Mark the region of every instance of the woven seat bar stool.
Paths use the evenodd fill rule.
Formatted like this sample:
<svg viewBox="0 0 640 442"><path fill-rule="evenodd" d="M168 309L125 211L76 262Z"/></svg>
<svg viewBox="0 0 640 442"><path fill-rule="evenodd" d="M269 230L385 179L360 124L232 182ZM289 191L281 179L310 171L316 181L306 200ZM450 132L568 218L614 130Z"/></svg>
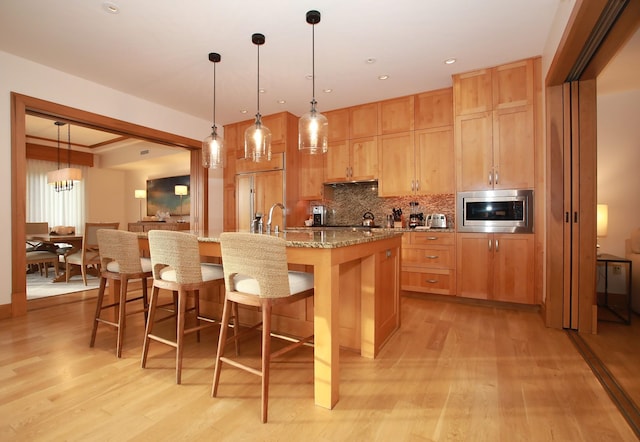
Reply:
<svg viewBox="0 0 640 442"><path fill-rule="evenodd" d="M100 282L96 310L89 347L94 347L98 327L100 323L109 325L117 329L116 357L121 358L126 322L126 316L144 312L145 322L146 322L148 306L148 298L147 279L152 277L151 259L140 257L140 251L137 234L132 232L108 229L101 229L96 232L100 256ZM104 304L106 284L115 285L115 280L120 282L119 292L115 301ZM141 280L142 295L128 297L129 280ZM127 305L137 301L142 304L138 309L127 311ZM114 311L115 318L103 316L103 312L110 310Z"/></svg>
<svg viewBox="0 0 640 442"><path fill-rule="evenodd" d="M150 341L153 340L174 347L176 351L176 383L181 384L182 360L185 335L196 332L198 342L200 338L200 330L207 327L216 326L214 319L200 316L199 297L201 290L212 289L219 290L224 283L222 266L218 264L201 263L197 236L186 232L158 230L150 230L148 235L150 254L152 264L153 284L149 307L149 315L145 332L141 364L142 368L146 367ZM177 304L176 331L175 340L154 333L154 326L163 319L156 319L160 289L168 290L177 295ZM195 315L195 325L185 329L185 318L188 311L193 311ZM188 295L193 295L194 307L187 311L187 299Z"/></svg>
<svg viewBox="0 0 640 442"><path fill-rule="evenodd" d="M220 374L223 362L262 377L262 399L261 418L263 423L267 422L268 408L269 368L271 359L297 348L313 339L313 335L292 342L271 354L271 315L273 307L282 304L289 304L313 296L314 292L313 275L309 273L289 271L287 266L286 243L282 238L250 233L227 232L220 234L220 241L225 283L225 297L222 322L217 351L212 389L212 396L217 397ZM231 316L231 311L237 304L261 308L262 321L242 333L238 333L239 324L234 324L234 336L228 341L235 341L237 350L238 339L258 327L262 326L262 349L261 366L260 370L225 356L225 346L227 342L227 332ZM237 310L233 321L237 323Z"/></svg>

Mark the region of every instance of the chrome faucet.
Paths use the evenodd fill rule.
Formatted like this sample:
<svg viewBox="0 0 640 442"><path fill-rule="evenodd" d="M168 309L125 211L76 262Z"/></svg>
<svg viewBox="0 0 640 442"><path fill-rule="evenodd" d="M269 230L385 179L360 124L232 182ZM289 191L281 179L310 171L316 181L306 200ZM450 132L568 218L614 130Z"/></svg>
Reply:
<svg viewBox="0 0 640 442"><path fill-rule="evenodd" d="M285 206L281 203L274 203L271 207L269 211L269 214L267 222L266 233L269 234L271 233L271 228L273 211L275 207L279 207L282 209L283 219L283 229L284 231L286 219L285 214ZM278 233L278 226L276 226L275 231L275 233Z"/></svg>

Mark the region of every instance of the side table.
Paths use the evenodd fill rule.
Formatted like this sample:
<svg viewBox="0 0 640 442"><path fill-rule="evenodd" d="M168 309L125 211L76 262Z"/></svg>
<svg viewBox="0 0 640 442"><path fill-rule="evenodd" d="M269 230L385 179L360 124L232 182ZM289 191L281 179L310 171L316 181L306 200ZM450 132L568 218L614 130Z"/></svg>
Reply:
<svg viewBox="0 0 640 442"><path fill-rule="evenodd" d="M613 315L616 319L608 319L607 316L598 314L598 320L621 322L629 325L631 321L631 286L632 262L628 259L609 254L597 255L597 266L604 266L604 291L596 293L598 307L605 309ZM618 293L610 293L609 282L609 269L617 264L621 266L627 266L626 273L626 293L622 294Z"/></svg>

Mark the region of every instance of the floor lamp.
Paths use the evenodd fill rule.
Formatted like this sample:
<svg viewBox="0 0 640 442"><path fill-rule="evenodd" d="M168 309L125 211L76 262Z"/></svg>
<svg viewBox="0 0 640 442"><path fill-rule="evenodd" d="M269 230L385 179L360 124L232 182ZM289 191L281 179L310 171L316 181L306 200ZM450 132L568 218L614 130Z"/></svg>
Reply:
<svg viewBox="0 0 640 442"><path fill-rule="evenodd" d="M139 203L139 221L142 221L142 199L146 199L146 190L135 189L135 198L140 200Z"/></svg>
<svg viewBox="0 0 640 442"><path fill-rule="evenodd" d="M597 256L601 256L602 254L599 249L600 249L599 238L607 236L608 226L608 204L597 204Z"/></svg>
<svg viewBox="0 0 640 442"><path fill-rule="evenodd" d="M181 196L180 197L180 222L183 222L182 208L183 198L185 196L188 194L188 187L185 185L176 185L174 191L175 189L175 195Z"/></svg>

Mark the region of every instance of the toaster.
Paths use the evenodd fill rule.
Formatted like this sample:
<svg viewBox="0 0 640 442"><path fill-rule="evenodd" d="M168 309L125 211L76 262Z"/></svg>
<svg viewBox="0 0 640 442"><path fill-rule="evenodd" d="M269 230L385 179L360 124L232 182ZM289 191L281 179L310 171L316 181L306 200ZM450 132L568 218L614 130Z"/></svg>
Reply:
<svg viewBox="0 0 640 442"><path fill-rule="evenodd" d="M446 215L442 214L434 213L432 214L428 214L426 220L426 225L431 228L447 228L447 222Z"/></svg>

